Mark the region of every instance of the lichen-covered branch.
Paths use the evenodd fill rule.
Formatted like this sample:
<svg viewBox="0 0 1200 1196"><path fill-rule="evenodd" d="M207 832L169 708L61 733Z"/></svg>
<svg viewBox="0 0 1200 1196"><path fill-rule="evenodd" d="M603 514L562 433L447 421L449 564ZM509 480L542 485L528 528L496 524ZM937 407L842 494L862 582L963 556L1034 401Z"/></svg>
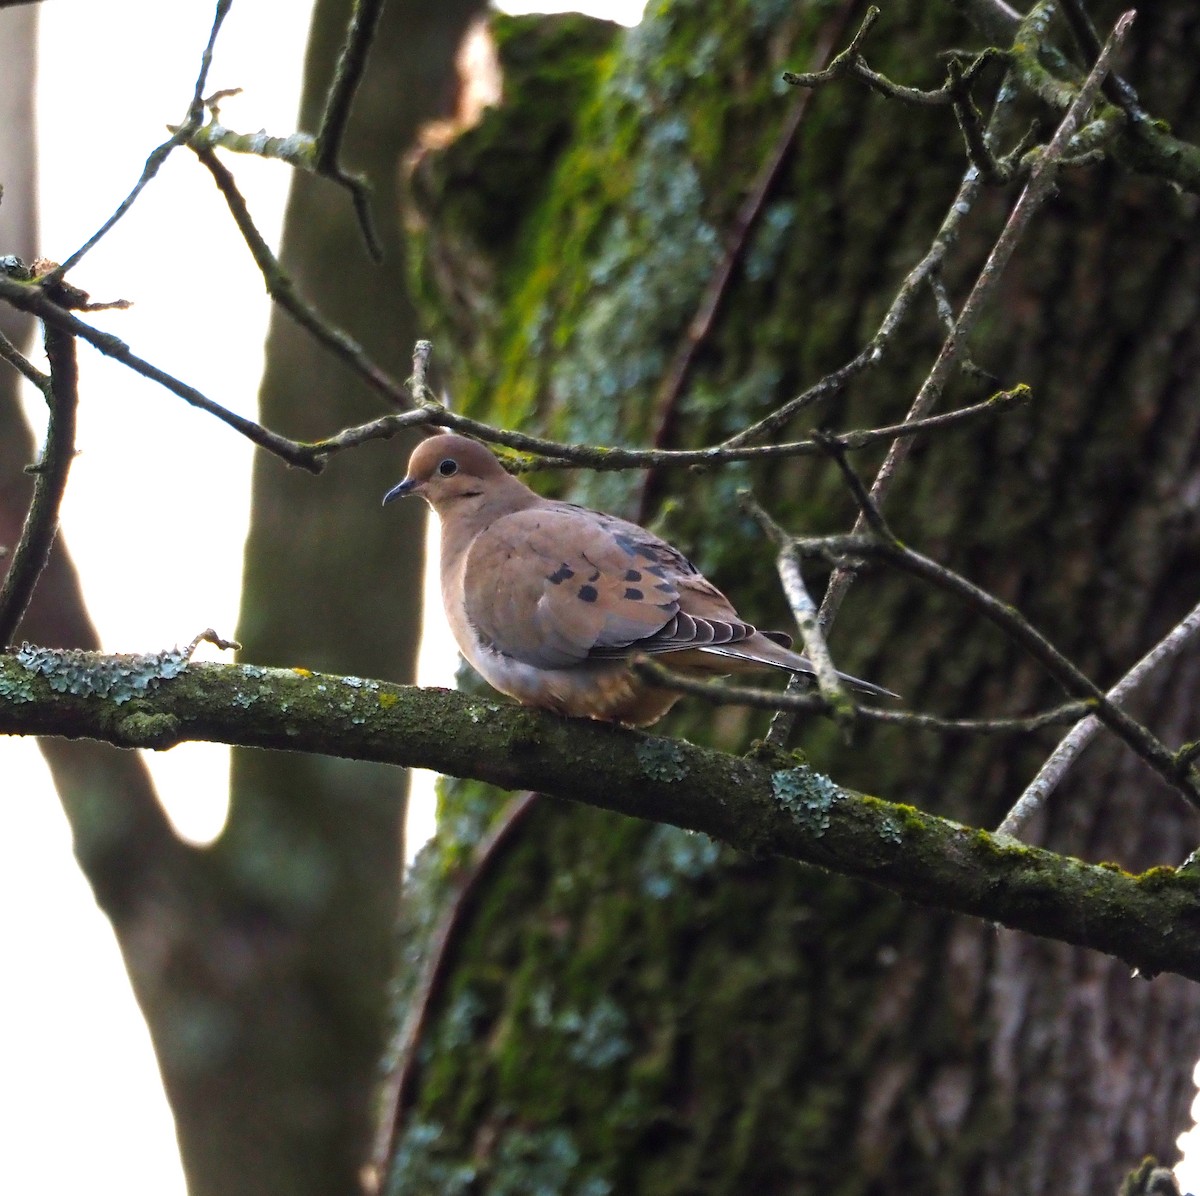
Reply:
<svg viewBox="0 0 1200 1196"><path fill-rule="evenodd" d="M1166 970L1200 980L1200 877L1165 866L1137 875L1028 847L901 805L846 790L794 757L748 758L581 720L568 720L451 691L420 689L361 679L245 665L191 664L172 677L157 677L155 658L128 658L97 687L89 679L114 661L98 654L64 653L61 668L42 651L36 671L13 656L0 657L0 733L92 737L125 747L168 748L185 740L207 740L257 748L312 752L426 768L514 789L526 789L704 833L742 850L794 859L882 885L907 899L984 918L1018 929L1107 952L1149 975Z"/></svg>

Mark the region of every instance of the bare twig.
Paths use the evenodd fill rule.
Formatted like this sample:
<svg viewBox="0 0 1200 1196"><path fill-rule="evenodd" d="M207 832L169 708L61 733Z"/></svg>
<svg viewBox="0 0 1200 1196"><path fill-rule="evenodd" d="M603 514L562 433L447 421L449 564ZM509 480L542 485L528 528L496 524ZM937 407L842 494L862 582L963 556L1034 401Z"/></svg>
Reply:
<svg viewBox="0 0 1200 1196"><path fill-rule="evenodd" d="M413 388L412 379L405 385L421 405L412 411L388 415L302 447L315 456L331 455L373 440L391 438L405 428L422 425L443 427L531 455L532 459L507 462L513 472L585 467L599 472L657 467L712 466L739 461L760 461L819 455L829 450L817 439L762 446L727 448L720 445L695 450L645 450L563 443L489 425L455 413L434 400L422 374L420 388ZM922 420L876 428L824 434L825 439L852 451L904 436L945 429L990 414L997 414L1030 400L1029 387L1017 386L976 404Z"/></svg>
<svg viewBox="0 0 1200 1196"><path fill-rule="evenodd" d="M1068 702L1036 715L974 719L968 718L955 719L915 712L860 706L858 712L862 718L878 722L946 732L965 732L977 734L1027 734L1053 726L1059 726L1077 722L1093 708L1090 702Z"/></svg>
<svg viewBox="0 0 1200 1196"><path fill-rule="evenodd" d="M1101 722L1093 715L1081 722L1062 740L997 828L997 833L1017 835L1028 820L1038 810L1061 781L1075 760L1100 730ZM1197 605L1171 632L1133 666L1106 695L1110 703L1119 703L1129 697L1164 664L1178 656L1195 638L1200 629L1200 605ZM1191 753L1181 752L1175 756L1177 765L1186 768L1191 764Z"/></svg>
<svg viewBox="0 0 1200 1196"><path fill-rule="evenodd" d="M220 161L212 150L192 144L191 148L213 177L262 275L269 295L321 344L355 372L374 391L396 406L408 406L406 392L371 359L361 346L340 329L330 324L301 296L254 224L246 204L231 173Z"/></svg>
<svg viewBox="0 0 1200 1196"><path fill-rule="evenodd" d="M844 51L835 56L827 68L809 73L783 72L782 79L790 85L811 88L849 77L861 80L874 90L887 98L921 106L945 106L951 104L951 96L946 88L928 91L897 84L869 68L861 54L861 46L880 16L880 9L872 5L867 11L860 27Z"/></svg>
<svg viewBox="0 0 1200 1196"><path fill-rule="evenodd" d="M415 343L412 358L412 373L405 383L405 387L414 402L424 405L433 404L442 407L427 384L427 375L429 362L433 349L432 341L421 339Z"/></svg>
<svg viewBox="0 0 1200 1196"><path fill-rule="evenodd" d="M50 364L50 385L44 392L50 406L45 446L40 461L33 471L35 476L33 494L22 532L0 589L0 646L11 642L28 606L38 579L47 562L57 535L59 512L75 450L75 431L78 400L78 372L74 337L48 324L45 328L45 345Z"/></svg>
<svg viewBox="0 0 1200 1196"><path fill-rule="evenodd" d="M793 541L801 555L821 557L838 565L849 559L880 558L960 598L990 621L1039 663L1073 698L1094 703L1094 714L1193 805L1200 809L1200 787L1187 766L1145 727L1111 702L1108 697L1045 637L1015 609L958 574L893 539L854 534L846 536L798 537Z"/></svg>
<svg viewBox="0 0 1200 1196"><path fill-rule="evenodd" d="M840 393L853 378L882 361L884 346L878 343L878 332L875 339L850 361L829 374L755 423L727 438L719 447L723 449L737 448L772 434L781 428L797 414L806 408Z"/></svg>
<svg viewBox="0 0 1200 1196"><path fill-rule="evenodd" d="M702 680L677 673L648 656L636 656L629 664L634 673L649 684L705 700L718 705L735 705L772 710L784 708L794 711L824 714L828 708L825 699L813 689L796 693L746 686L737 686L718 681Z"/></svg>
<svg viewBox="0 0 1200 1196"><path fill-rule="evenodd" d="M1082 53L1088 61L1095 61L1101 53L1101 43L1097 32L1080 0L1060 0L1058 7L1065 18ZM1104 80L1102 85L1105 96L1124 111L1134 124L1150 119L1141 107L1136 92L1131 85L1115 72L1111 72Z"/></svg>
<svg viewBox="0 0 1200 1196"><path fill-rule="evenodd" d="M782 586L798 628L821 695L844 735L848 734L854 722L854 703L843 686L818 621L817 610L804 582L799 557L788 535L759 504L749 490L743 490L738 496L742 506L755 520L777 547L776 564Z"/></svg>
<svg viewBox="0 0 1200 1196"><path fill-rule="evenodd" d="M153 179L173 150L185 142L201 126L204 110L203 96L216 39L222 24L232 4L232 0L217 0L214 18L185 120L167 140L153 150L146 160L141 177L113 214L89 239L50 274L45 278L45 285L55 285L86 255L129 210L147 184Z"/></svg>
<svg viewBox="0 0 1200 1196"><path fill-rule="evenodd" d="M843 448L832 438L821 438L822 445L833 459L843 477L860 511L859 520L877 536L887 540L895 539L883 516L882 512L872 493L868 491L862 480L849 464ZM823 619L822 626L828 625L829 615L824 606L822 612Z"/></svg>
<svg viewBox="0 0 1200 1196"><path fill-rule="evenodd" d="M37 369L4 334L0 331L0 357L7 361L33 385L38 388L49 403L52 398L52 381L50 376Z"/></svg>
<svg viewBox="0 0 1200 1196"><path fill-rule="evenodd" d="M816 691L791 692L702 680L676 673L653 658L643 656L635 659L630 667L648 683L719 705L734 705L767 710L786 710L797 713L829 714L828 705ZM968 718L952 719L920 712L895 710L858 704L854 712L854 719L949 733L1000 734L1026 734L1049 727L1077 722L1094 708L1090 702L1070 702L1040 713L1028 716L972 719Z"/></svg>
<svg viewBox="0 0 1200 1196"><path fill-rule="evenodd" d="M190 404L208 412L229 425L256 444L291 464L316 472L322 468L321 461L303 447L220 405L197 390L134 354L125 342L82 321L52 301L41 286L20 283L0 275L0 297L19 309L35 315L46 325L86 340L105 355L121 362L138 373L158 383Z"/></svg>
<svg viewBox="0 0 1200 1196"><path fill-rule="evenodd" d="M373 258L382 261L383 251L371 214L368 189L362 179L345 171L340 162L343 140L355 96L361 81L383 8L383 0L355 0L352 16L330 86L316 139L316 162L318 172L349 190L364 239Z"/></svg>

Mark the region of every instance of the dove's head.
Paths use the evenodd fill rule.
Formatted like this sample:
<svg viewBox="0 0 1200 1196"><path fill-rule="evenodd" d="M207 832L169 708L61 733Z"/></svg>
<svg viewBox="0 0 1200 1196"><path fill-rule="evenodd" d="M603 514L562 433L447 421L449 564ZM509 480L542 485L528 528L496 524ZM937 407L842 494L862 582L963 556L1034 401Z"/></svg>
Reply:
<svg viewBox="0 0 1200 1196"><path fill-rule="evenodd" d="M503 493L513 486L525 491L524 485L506 473L499 461L484 445L457 435L441 434L422 441L410 456L406 478L384 496L383 503L412 494L421 495L440 515L452 509L476 508L485 504L494 494Z"/></svg>

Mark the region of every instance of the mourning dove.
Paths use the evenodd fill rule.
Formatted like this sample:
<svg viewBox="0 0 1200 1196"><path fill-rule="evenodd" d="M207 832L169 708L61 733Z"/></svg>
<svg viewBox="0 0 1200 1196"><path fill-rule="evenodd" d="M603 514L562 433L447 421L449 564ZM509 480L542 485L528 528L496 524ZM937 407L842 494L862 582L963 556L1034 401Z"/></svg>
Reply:
<svg viewBox="0 0 1200 1196"><path fill-rule="evenodd" d="M382 502L413 494L422 496L439 516L441 527L441 588L447 619L463 656L489 684L523 704L569 715L645 727L660 718L681 695L642 681L628 665L636 654L669 654L672 668L689 675L715 675L771 666L792 673L812 673L810 662L788 649L790 637L780 632L761 632L740 617L728 599L675 548L638 525L584 507L540 497L505 469L486 446L458 435L442 434L422 441L412 454L405 479L387 493ZM870 694L890 692L847 676L849 682Z"/></svg>

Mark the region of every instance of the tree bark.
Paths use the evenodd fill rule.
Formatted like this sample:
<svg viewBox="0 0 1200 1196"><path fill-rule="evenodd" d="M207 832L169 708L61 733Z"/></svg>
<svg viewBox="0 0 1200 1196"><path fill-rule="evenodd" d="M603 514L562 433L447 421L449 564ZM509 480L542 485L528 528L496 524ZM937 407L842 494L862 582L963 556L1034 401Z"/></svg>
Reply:
<svg viewBox="0 0 1200 1196"><path fill-rule="evenodd" d="M596 1193L1106 1191L1147 1151L1171 1160L1187 1117L1200 1020L1195 987L1167 976L1149 982L1096 955L908 907L845 879L720 848L708 840L587 810L546 805L495 848L459 915L401 1104L387 1192L530 1190L536 1181ZM660 7L608 53L591 51L594 85L558 124L569 129L509 197L518 217L499 228L474 216L468 190L495 191L478 158L524 110L520 88L506 86L506 107L417 168L412 190L428 230L421 267L459 399L471 415L593 443L705 445L735 432L855 355L872 334L899 282L928 246L966 163L948 110L898 107L848 80L817 91L677 396L662 387L794 98L775 86L781 69L805 70L838 10L695 2ZM1110 683L1195 603L1195 474L1200 256L1189 196L1105 165L1064 175L971 342L975 361L1005 383L1028 382L1037 398L1029 411L921 443L887 506L898 535L1016 605L1102 685ZM902 579L873 574L857 582L832 640L839 666L897 689L918 707L960 716L1040 709L1056 689L972 612ZM736 513L735 490L749 481L787 527L806 532L845 529L855 508L831 465L795 462L656 478L646 501L632 475L579 475L570 494L625 516L643 511L766 626L785 616L764 544ZM890 796L923 793L922 806L977 825L995 824L1054 742L1053 732L1011 741L883 728L844 746L826 723L802 729L805 755L838 782ZM1195 843L1195 820L1122 747L1096 746L1030 833L1047 846L1134 869L1180 861ZM1197 29L1185 4L1165 4L1141 15L1121 69L1180 137L1194 134ZM794 428L871 426L901 418L944 336L929 298L883 364ZM497 816L499 797L471 784L447 789L443 828L410 898L409 976L429 944L432 914ZM907 84L938 86L937 51L978 41L941 6L903 5L887 14L866 46L870 65ZM1169 671L1137 707L1171 743L1193 736L1199 670L1191 660ZM1006 187L977 208L944 273L952 300L960 302L1017 193ZM743 745L760 720L688 707L671 726L696 741ZM500 21L502 51L537 40L536 27ZM945 404L996 387L960 379Z"/></svg>

